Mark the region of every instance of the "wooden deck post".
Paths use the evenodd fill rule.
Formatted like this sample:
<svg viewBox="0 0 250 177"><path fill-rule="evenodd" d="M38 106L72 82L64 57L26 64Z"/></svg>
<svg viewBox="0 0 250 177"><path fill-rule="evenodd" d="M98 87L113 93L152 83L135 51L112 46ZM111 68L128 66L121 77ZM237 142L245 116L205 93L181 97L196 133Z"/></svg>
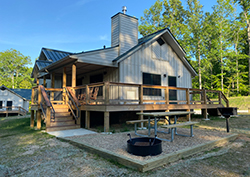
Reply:
<svg viewBox="0 0 250 177"><path fill-rule="evenodd" d="M35 91L33 87L32 89L31 102L31 104L34 104Z"/></svg>
<svg viewBox="0 0 250 177"><path fill-rule="evenodd" d="M139 94L139 104L143 104L143 85L140 85L139 88L138 92ZM143 117L143 116L142 115L142 117Z"/></svg>
<svg viewBox="0 0 250 177"><path fill-rule="evenodd" d="M72 87L75 87L76 85L76 66L75 62L72 66ZM75 90L73 89L72 90L72 91L75 95Z"/></svg>
<svg viewBox="0 0 250 177"><path fill-rule="evenodd" d="M218 97L219 104L222 104L221 94L221 90L220 92L219 90Z"/></svg>
<svg viewBox="0 0 250 177"><path fill-rule="evenodd" d="M47 106L46 111L46 127L50 127L50 125L51 119L50 121L51 115L51 110L49 106Z"/></svg>
<svg viewBox="0 0 250 177"><path fill-rule="evenodd" d="M40 108L41 110L40 105L40 104L42 100L41 88L39 86L38 88L38 106L40 109L39 108L36 112L37 124L37 129L41 129L41 111Z"/></svg>
<svg viewBox="0 0 250 177"><path fill-rule="evenodd" d="M169 88L168 85L165 89L165 104L169 104Z"/></svg>
<svg viewBox="0 0 250 177"><path fill-rule="evenodd" d="M186 91L186 100L188 105L190 105L190 101L189 88L187 88ZM188 114L187 117L187 118L190 122L191 118L191 114ZM191 109L187 109L188 113L190 110Z"/></svg>
<svg viewBox="0 0 250 177"><path fill-rule="evenodd" d="M204 88L203 93L203 104L207 105L207 99L206 95L206 91ZM203 116L206 120L207 118L207 108L206 108L202 110Z"/></svg>
<svg viewBox="0 0 250 177"><path fill-rule="evenodd" d="M51 75L51 88L55 88L55 74L54 71ZM50 100L53 101L54 101L54 91L51 92Z"/></svg>
<svg viewBox="0 0 250 177"><path fill-rule="evenodd" d="M30 124L30 127L33 128L34 126L34 110L31 110Z"/></svg>
<svg viewBox="0 0 250 177"><path fill-rule="evenodd" d="M89 86L87 84L86 87L86 104L88 104L90 100L89 90Z"/></svg>
<svg viewBox="0 0 250 177"><path fill-rule="evenodd" d="M104 132L109 132L109 128L111 127L109 127L110 121L109 112L105 111L104 114Z"/></svg>
<svg viewBox="0 0 250 177"><path fill-rule="evenodd" d="M77 120L77 124L81 126L81 110L79 106L79 115L78 113L79 116Z"/></svg>
<svg viewBox="0 0 250 177"><path fill-rule="evenodd" d="M105 84L105 103L106 105L109 104L109 82L105 82L104 86Z"/></svg>
<svg viewBox="0 0 250 177"><path fill-rule="evenodd" d="M90 112L89 111L85 111L85 128L89 129L90 127Z"/></svg>
<svg viewBox="0 0 250 177"><path fill-rule="evenodd" d="M66 67L64 67L63 70L63 85L62 83L63 88L66 88L66 76L67 78L66 71ZM66 103L66 93L64 89L63 90L63 101L65 105Z"/></svg>
<svg viewBox="0 0 250 177"><path fill-rule="evenodd" d="M37 124L37 129L39 129L40 131L41 127L41 110L37 110L36 112Z"/></svg>

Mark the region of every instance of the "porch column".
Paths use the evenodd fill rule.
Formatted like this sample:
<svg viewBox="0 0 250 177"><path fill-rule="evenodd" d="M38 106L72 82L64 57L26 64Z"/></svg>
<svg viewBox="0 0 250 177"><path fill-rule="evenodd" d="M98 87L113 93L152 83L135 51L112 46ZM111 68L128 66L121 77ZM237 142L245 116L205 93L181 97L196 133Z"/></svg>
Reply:
<svg viewBox="0 0 250 177"><path fill-rule="evenodd" d="M63 70L63 85L62 83L63 88L66 87L66 75L67 77L66 72L66 67L64 67ZM66 94L64 88L63 90L63 101L65 105L66 103Z"/></svg>
<svg viewBox="0 0 250 177"><path fill-rule="evenodd" d="M36 81L37 87L39 84L39 78L37 78Z"/></svg>
<svg viewBox="0 0 250 177"><path fill-rule="evenodd" d="M168 105L169 105L169 88L170 87L166 86L165 91L165 104ZM168 121L166 119L169 119L169 116L165 116L165 119L166 117L164 124L168 124ZM164 112L169 112L169 109L168 109Z"/></svg>
<svg viewBox="0 0 250 177"><path fill-rule="evenodd" d="M109 125L110 127L110 119L109 115L110 117L109 112L105 111L104 114L104 132L109 132L109 127L110 129Z"/></svg>
<svg viewBox="0 0 250 177"><path fill-rule="evenodd" d="M31 110L30 124L30 127L33 128L34 126L34 110Z"/></svg>
<svg viewBox="0 0 250 177"><path fill-rule="evenodd" d="M76 66L75 62L72 66L72 87L75 87L76 85ZM74 92L74 91L73 90L73 92Z"/></svg>
<svg viewBox="0 0 250 177"><path fill-rule="evenodd" d="M43 86L46 87L46 76L43 76Z"/></svg>
<svg viewBox="0 0 250 177"><path fill-rule="evenodd" d="M90 112L89 111L85 111L85 128L89 129L90 127Z"/></svg>
<svg viewBox="0 0 250 177"><path fill-rule="evenodd" d="M52 73L51 76L51 88L55 88L55 73ZM54 99L54 93L52 90L51 94L51 98L50 96L52 102Z"/></svg>

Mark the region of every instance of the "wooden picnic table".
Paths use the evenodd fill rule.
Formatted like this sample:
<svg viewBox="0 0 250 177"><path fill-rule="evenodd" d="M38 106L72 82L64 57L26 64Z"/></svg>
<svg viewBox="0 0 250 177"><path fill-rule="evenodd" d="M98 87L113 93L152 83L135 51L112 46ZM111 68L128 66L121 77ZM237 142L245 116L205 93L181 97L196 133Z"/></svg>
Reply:
<svg viewBox="0 0 250 177"><path fill-rule="evenodd" d="M198 123L200 122L192 122L189 118L189 121L183 123L177 124L177 119L180 117L178 116L192 114L195 112L191 111L177 111L173 112L155 112L135 113L138 115L148 116L148 120L143 120L131 121L127 121L127 123L134 123L135 125L135 131L136 135L140 136L144 136L146 135L138 134L136 131L136 123L143 122L148 122L148 135L149 137L151 133L150 130L153 129L154 129L155 137L156 137L159 139L166 141L170 141L172 142L174 138L174 134L182 136L193 136L193 125ZM174 116L174 124L171 124L170 119L171 118L167 119L169 123L169 125L163 125L162 128L168 128L169 130L168 132L164 131L161 131L157 130L157 123L164 115L164 119L166 119L165 116ZM190 128L190 135L186 135L180 134L177 133L177 127L184 126L189 124ZM171 140L167 139L158 138L157 136L158 131L159 132L162 133L171 134ZM150 122L153 120L154 122L154 126L151 126ZM154 119L151 119L152 118Z"/></svg>

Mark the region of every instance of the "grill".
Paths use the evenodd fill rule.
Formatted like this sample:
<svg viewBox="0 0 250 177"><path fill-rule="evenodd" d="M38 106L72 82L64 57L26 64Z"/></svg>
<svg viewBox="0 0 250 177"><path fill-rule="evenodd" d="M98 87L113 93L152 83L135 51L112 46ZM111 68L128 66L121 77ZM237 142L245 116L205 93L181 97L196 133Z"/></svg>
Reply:
<svg viewBox="0 0 250 177"><path fill-rule="evenodd" d="M162 141L156 138L150 137L146 137L132 138L132 140L130 134L127 135L131 138L129 139L127 142L127 149L128 153L135 155L142 156L146 156L150 155L153 156L158 155L162 153Z"/></svg>
<svg viewBox="0 0 250 177"><path fill-rule="evenodd" d="M235 111L235 108L237 113L237 108L229 107L221 107L217 109L220 111L221 115L223 115L226 119L226 124L227 132L229 132L229 119L231 115L234 115L234 109Z"/></svg>

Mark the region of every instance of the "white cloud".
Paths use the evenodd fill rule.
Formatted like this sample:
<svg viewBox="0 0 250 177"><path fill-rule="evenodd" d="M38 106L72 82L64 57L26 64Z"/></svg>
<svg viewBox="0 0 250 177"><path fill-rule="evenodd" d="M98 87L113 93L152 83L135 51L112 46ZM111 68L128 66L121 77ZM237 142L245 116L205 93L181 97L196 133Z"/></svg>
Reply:
<svg viewBox="0 0 250 177"><path fill-rule="evenodd" d="M98 39L102 40L109 41L108 36L106 35L102 35L98 37L100 38Z"/></svg>

